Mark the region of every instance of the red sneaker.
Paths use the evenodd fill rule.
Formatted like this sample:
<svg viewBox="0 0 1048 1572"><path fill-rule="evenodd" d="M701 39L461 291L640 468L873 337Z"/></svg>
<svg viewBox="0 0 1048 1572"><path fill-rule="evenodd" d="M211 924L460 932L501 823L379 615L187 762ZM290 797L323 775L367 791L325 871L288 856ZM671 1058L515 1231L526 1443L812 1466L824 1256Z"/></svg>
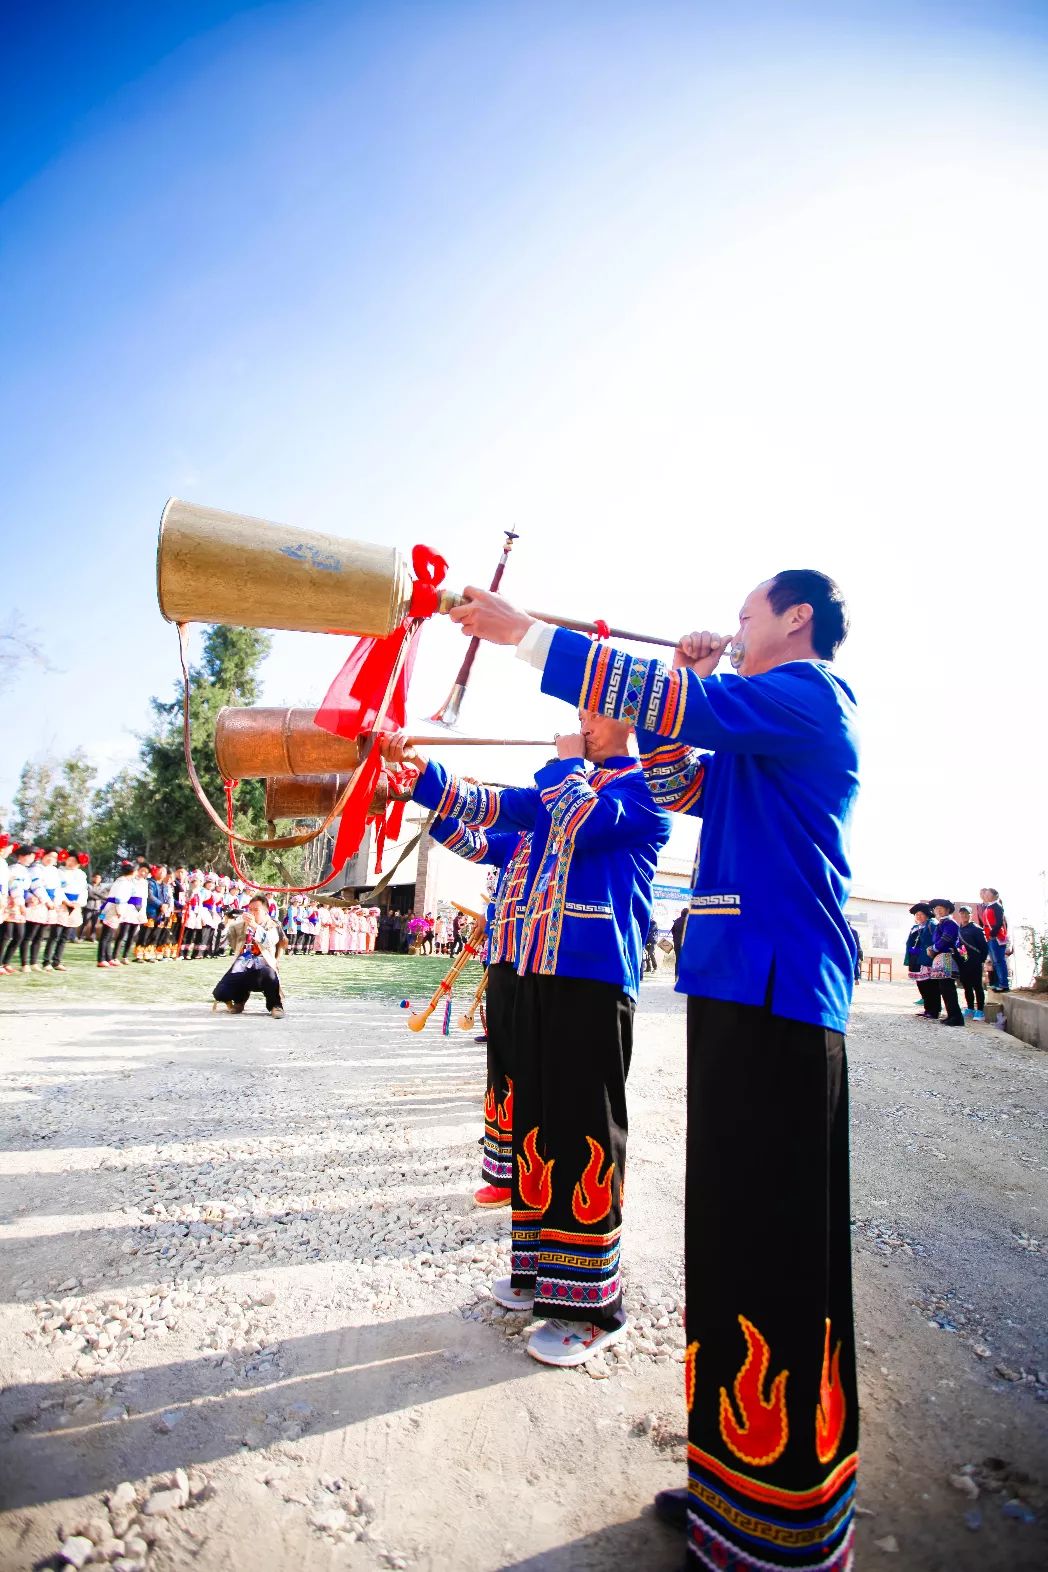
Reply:
<svg viewBox="0 0 1048 1572"><path fill-rule="evenodd" d="M474 1192L474 1201L479 1207L494 1208L510 1204L512 1194L511 1189L498 1187L491 1185L486 1185Z"/></svg>

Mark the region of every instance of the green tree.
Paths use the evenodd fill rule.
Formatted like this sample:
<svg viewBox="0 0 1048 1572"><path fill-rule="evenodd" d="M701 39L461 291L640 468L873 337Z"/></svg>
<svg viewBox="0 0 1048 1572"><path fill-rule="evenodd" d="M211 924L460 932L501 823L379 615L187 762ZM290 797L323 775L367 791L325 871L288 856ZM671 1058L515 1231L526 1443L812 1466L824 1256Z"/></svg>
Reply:
<svg viewBox="0 0 1048 1572"><path fill-rule="evenodd" d="M133 766L123 768L109 783L94 792L91 805L92 811L88 843L94 870L111 873L120 859L133 857L145 851L144 836L141 827L140 776Z"/></svg>
<svg viewBox="0 0 1048 1572"><path fill-rule="evenodd" d="M54 760L28 760L23 766L12 805L12 832L15 839L34 843L43 841L49 798L56 769Z"/></svg>
<svg viewBox="0 0 1048 1572"><path fill-rule="evenodd" d="M40 838L47 844L80 850L86 849L90 839L92 820L91 806L92 788L98 771L89 761L82 748L77 750L57 765L51 779Z"/></svg>

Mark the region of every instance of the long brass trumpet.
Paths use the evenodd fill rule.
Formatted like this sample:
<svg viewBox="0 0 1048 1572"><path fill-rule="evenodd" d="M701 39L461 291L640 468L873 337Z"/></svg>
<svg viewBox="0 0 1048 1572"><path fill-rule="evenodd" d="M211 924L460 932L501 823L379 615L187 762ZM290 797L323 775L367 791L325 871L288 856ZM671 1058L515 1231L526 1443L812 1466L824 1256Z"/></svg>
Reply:
<svg viewBox="0 0 1048 1572"><path fill-rule="evenodd" d="M221 775L228 780L269 778L350 776L362 760L364 746L359 739L341 738L315 725L311 709L225 706L217 715L214 738L215 757ZM410 745L428 748L478 746L554 747L549 739L470 738L416 735L406 739Z"/></svg>
<svg viewBox="0 0 1048 1572"><path fill-rule="evenodd" d="M388 636L401 626L411 609L413 582L406 558L394 547L381 547L172 499L164 506L157 547L157 588L159 607L166 620L180 624L199 622L311 632ZM590 634L604 633L603 625L540 612L528 613L546 623ZM606 631L613 639L672 648L678 641L612 627ZM441 614L468 603L461 593L439 589L437 609Z"/></svg>
<svg viewBox="0 0 1048 1572"><path fill-rule="evenodd" d="M485 917L455 903L456 909L473 918L473 925L464 948L454 960L426 1006L421 1011L413 1012L408 1019L409 1030L417 1033L423 1030L431 1016L441 1003L450 997L455 983L470 960L481 954L487 926Z"/></svg>

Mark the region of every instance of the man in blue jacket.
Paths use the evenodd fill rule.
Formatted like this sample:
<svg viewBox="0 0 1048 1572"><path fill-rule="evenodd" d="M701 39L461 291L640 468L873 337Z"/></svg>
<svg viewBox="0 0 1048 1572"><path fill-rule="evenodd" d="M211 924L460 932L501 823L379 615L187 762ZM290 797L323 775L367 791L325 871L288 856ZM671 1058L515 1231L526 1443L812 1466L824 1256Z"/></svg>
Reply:
<svg viewBox="0 0 1048 1572"><path fill-rule="evenodd" d="M620 1243L627 1135L626 1081L632 1052L632 1029L658 853L669 837L668 816L654 804L639 763L628 752L630 724L587 713L580 733L557 739L558 756L537 771L535 787L497 789L453 777L433 762L426 763L415 785L414 800L444 816L481 830L516 828L531 831L530 888L519 931L513 1037L516 1070L512 1116L513 1181L511 1275L493 1283L492 1296L509 1308L528 1309L542 1323L528 1340L528 1352L543 1364L579 1365L625 1334L621 1287ZM385 744L386 755L400 763L405 753L398 737Z"/></svg>
<svg viewBox="0 0 1048 1572"><path fill-rule="evenodd" d="M518 655L542 669L542 691L636 724L649 787L662 807L703 816L703 845L680 957L679 988L688 994L687 1279L686 1399L689 1412L689 1492L663 1492L659 1510L686 1524L694 1562L712 1568L851 1567L858 1427L851 1289L845 1035L856 954L844 911L849 885L848 829L858 781L855 699L828 665L848 630L839 588L822 573L800 570L777 574L747 596L733 640L704 632L682 638L671 668L542 624L483 591L467 590L470 603L451 613L467 634L518 646ZM734 674L713 674L730 641ZM768 924L771 908L789 910L790 923Z"/></svg>

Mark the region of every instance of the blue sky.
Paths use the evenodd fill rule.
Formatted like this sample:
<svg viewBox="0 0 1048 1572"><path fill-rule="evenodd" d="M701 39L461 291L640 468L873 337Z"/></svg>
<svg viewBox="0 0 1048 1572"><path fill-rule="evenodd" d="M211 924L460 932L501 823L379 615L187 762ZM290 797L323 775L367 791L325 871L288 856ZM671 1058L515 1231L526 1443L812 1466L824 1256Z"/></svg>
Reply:
<svg viewBox="0 0 1048 1572"><path fill-rule="evenodd" d="M838 576L853 603L854 631L840 658L866 716L866 786L855 834L857 879L890 895L997 884L1033 911L1045 866L1043 775L1042 668L1036 559L1045 521L1048 60L1045 6L559 4L65 5L20 14L4 60L0 281L3 599L37 630L57 671L26 671L0 701L0 802L8 801L25 757L85 745L107 771L132 755L152 694L168 692L176 669L175 636L156 611L152 566L156 523L168 494L374 540L428 541L449 557L455 581L488 578L505 525L522 531L507 588L527 602L670 633L730 621L747 589L780 566L817 565ZM522 671L493 651L480 662L468 722L545 733L565 720ZM344 653L334 640L281 636L266 672L271 702L317 700ZM458 635L433 627L415 680L420 714L437 704L459 660Z"/></svg>

